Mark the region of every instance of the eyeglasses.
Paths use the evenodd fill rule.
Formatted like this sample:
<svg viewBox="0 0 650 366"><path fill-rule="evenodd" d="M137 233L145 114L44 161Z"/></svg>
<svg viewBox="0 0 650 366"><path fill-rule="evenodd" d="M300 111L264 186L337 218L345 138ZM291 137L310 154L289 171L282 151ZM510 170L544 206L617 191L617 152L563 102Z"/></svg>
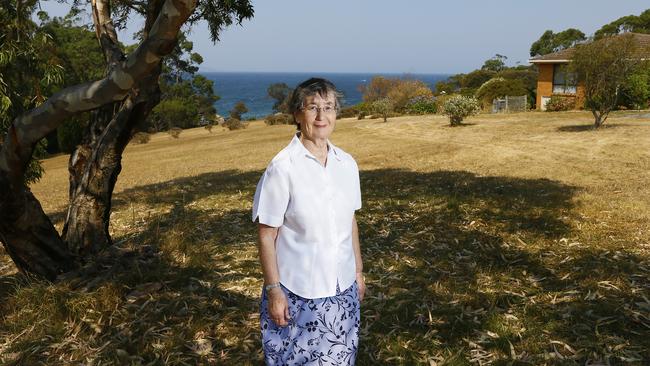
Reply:
<svg viewBox="0 0 650 366"><path fill-rule="evenodd" d="M336 113L336 108L332 106L328 105L327 105L323 107L318 107L314 105L309 105L311 106L304 107L301 109L305 112L312 115L316 115L319 112L326 113L324 114L329 114Z"/></svg>

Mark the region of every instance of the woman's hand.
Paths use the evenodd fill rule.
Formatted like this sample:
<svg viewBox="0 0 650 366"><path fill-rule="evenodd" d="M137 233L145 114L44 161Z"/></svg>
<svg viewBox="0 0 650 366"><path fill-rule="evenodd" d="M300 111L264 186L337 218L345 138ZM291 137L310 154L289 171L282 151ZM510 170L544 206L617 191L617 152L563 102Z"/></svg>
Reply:
<svg viewBox="0 0 650 366"><path fill-rule="evenodd" d="M270 319L277 325L281 327L287 326L289 321L291 318L289 312L288 302L285 294L281 288L277 287L269 290L267 294L268 298L267 306Z"/></svg>
<svg viewBox="0 0 650 366"><path fill-rule="evenodd" d="M365 283L365 279L362 273L356 273L356 281L357 281L359 297L360 301L363 301L365 295L366 287Z"/></svg>

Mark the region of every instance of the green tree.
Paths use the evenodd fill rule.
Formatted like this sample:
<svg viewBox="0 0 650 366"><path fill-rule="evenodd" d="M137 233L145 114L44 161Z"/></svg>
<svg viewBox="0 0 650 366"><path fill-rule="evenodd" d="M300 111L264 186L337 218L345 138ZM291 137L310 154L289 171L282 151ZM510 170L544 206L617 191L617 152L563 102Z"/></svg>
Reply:
<svg viewBox="0 0 650 366"><path fill-rule="evenodd" d="M485 70L494 72L498 72L501 71L506 68L505 61L507 60L507 56L496 54L495 56L485 61L482 67L481 66L481 70Z"/></svg>
<svg viewBox="0 0 650 366"><path fill-rule="evenodd" d="M462 76L460 84L460 88L478 88L482 85L487 81L495 77L497 73L496 71L486 68L482 68L471 72ZM504 70L501 67L500 70ZM490 61L489 59L486 63Z"/></svg>
<svg viewBox="0 0 650 366"><path fill-rule="evenodd" d="M627 108L638 109L648 108L648 101L650 98L650 66L648 62L644 62L641 67L639 67L637 71L629 75L621 87L619 103Z"/></svg>
<svg viewBox="0 0 650 366"><path fill-rule="evenodd" d="M606 37L626 32L643 33L647 34L650 33L650 9L647 9L638 16L632 15L626 16L616 19L616 20L605 25L595 32L594 37L597 40Z"/></svg>
<svg viewBox="0 0 650 366"><path fill-rule="evenodd" d="M103 52L104 72L100 78L65 87L48 96L43 93L44 86L58 83L62 74L57 58L51 56L51 36L40 33L31 20L37 1L17 2L0 0L0 35L0 71L3 85L15 85L30 89L20 94L5 87L0 99L7 110L21 105L7 130L0 151L0 219L0 237L7 252L19 269L53 280L61 273L74 268L78 260L92 255L112 244L109 232L112 193L122 167L121 157L135 126L144 121L160 99L159 79L164 58L174 50L180 28L206 19L213 41L218 39L219 32L226 26L253 16L250 0L153 0L145 2L130 0L116 2L97 0L91 3L95 33ZM28 166L38 142L69 118L92 110L82 141L69 160L69 204L61 236L36 200L24 183ZM118 40L116 28L123 27L134 12L144 19L138 47L125 49ZM15 103L11 94L20 95L20 100L32 103ZM21 69L30 70L28 80ZM17 83L10 78L20 79Z"/></svg>
<svg viewBox="0 0 650 366"><path fill-rule="evenodd" d="M500 77L496 77L486 82L477 90L476 95L477 99L479 99L484 107L490 106L495 98L501 98L507 96L518 96L527 95L528 92L523 83L520 79L505 79Z"/></svg>
<svg viewBox="0 0 650 366"><path fill-rule="evenodd" d="M288 113L288 99L292 89L285 83L274 83L267 88L267 92L268 96L275 100L273 107L273 111L283 113Z"/></svg>
<svg viewBox="0 0 650 366"><path fill-rule="evenodd" d="M387 122L388 116L389 118L390 113L394 111L394 102L389 98L382 98L371 103L370 107L373 113L380 115L383 119L384 122Z"/></svg>
<svg viewBox="0 0 650 366"><path fill-rule="evenodd" d="M213 104L220 98L214 92L214 83L203 75L197 74L199 65L202 61L202 55L193 52L193 44L185 39L183 34L180 39L186 40L176 47L169 60L164 63L160 82L161 96L161 102L152 111L147 120L147 124L138 129L151 129L161 131L176 127L183 128L189 128L211 123L214 119L216 112Z"/></svg>
<svg viewBox="0 0 650 366"><path fill-rule="evenodd" d="M528 98L528 105L534 108L536 101L538 73L539 75L538 69L535 65L527 66L520 65L515 67L509 68L497 73L496 77L500 77L509 80L520 80L526 90L525 94Z"/></svg>
<svg viewBox="0 0 650 366"><path fill-rule="evenodd" d="M96 34L83 25L81 15L77 9L73 8L65 17L48 18L45 14L41 14L41 28L52 35L54 45L53 54L61 63L63 70L63 79L61 85L54 85L46 91L46 95L51 95L67 85L78 84L88 80L100 79L104 72L104 57L97 40ZM87 112L66 119L55 131L47 136L48 142L48 151L53 152L61 151L69 154L82 142L83 132L91 115Z"/></svg>
<svg viewBox="0 0 650 366"><path fill-rule="evenodd" d="M179 35L179 42L168 58L164 61L160 81L160 104L153 108L144 125L138 126L138 130L147 130L164 131L175 127L184 128L189 128L207 124L214 120L216 112L214 104L219 98L214 91L214 82L197 73L200 65L203 61L203 56L193 51L193 43L188 41L183 31Z"/></svg>
<svg viewBox="0 0 650 366"><path fill-rule="evenodd" d="M242 119L242 115L248 112L248 109L243 101L238 101L234 106L230 112L230 118L237 119L235 120L240 120Z"/></svg>
<svg viewBox="0 0 650 366"><path fill-rule="evenodd" d="M603 38L590 43L579 45L576 49L568 69L575 73L578 81L584 85L585 95L585 107L591 111L594 117L595 128L599 128L606 120L609 114L617 105L620 90L629 76L635 73L639 65L639 61L635 54L637 46L633 36L629 34Z"/></svg>
<svg viewBox="0 0 650 366"><path fill-rule="evenodd" d="M545 31L540 38L531 45L530 52L531 57L543 55L555 52L575 46L577 44L586 40L585 34L579 30L574 28L570 28L558 33L555 33L551 30Z"/></svg>
<svg viewBox="0 0 650 366"><path fill-rule="evenodd" d="M51 34L32 20L32 15L37 9L37 1L18 2L6 0L0 0L0 135L4 135L16 117L35 107L39 106L45 101L47 92L63 82L63 69L61 61L55 53L55 43ZM29 156L25 158L27 166L21 177L28 184L37 181L42 176L43 170L38 160L45 155L46 140L39 138ZM47 15L41 11L40 16L45 19ZM3 144L0 138L0 152Z"/></svg>

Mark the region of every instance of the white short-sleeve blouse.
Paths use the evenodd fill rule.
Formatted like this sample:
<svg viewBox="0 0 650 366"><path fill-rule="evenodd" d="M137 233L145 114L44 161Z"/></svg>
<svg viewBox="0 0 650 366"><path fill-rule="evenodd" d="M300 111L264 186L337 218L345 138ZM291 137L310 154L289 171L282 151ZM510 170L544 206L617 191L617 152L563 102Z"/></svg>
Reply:
<svg viewBox="0 0 650 366"><path fill-rule="evenodd" d="M327 162L324 167L301 143L298 132L287 146L274 157L258 183L253 204L252 219L266 225L279 228L276 243L277 261L281 283L292 292L304 298L317 298L335 296L337 281L341 290L348 288L355 280L356 265L352 242L352 223L354 211L361 208L361 199L358 166L351 156L329 142Z"/></svg>

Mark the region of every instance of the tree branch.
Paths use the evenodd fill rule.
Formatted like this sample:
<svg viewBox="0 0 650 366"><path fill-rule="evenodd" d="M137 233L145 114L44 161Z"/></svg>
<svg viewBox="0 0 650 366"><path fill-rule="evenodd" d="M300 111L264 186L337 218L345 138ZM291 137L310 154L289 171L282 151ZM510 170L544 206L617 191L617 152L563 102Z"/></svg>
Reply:
<svg viewBox="0 0 650 366"><path fill-rule="evenodd" d="M8 130L0 155L0 170L6 172L11 180L17 182L21 181L35 144L53 130L65 119L76 114L94 109L111 102L122 100L136 83L146 77L158 64L162 58L174 49L178 32L196 7L196 0L166 0L148 35L126 59L121 61L103 79L66 88L55 94L40 106L16 118Z"/></svg>
<svg viewBox="0 0 650 366"><path fill-rule="evenodd" d="M93 20L95 27L96 34L107 61L108 65L113 65L123 59L124 55L119 45L117 36L111 16L110 4L108 0L92 0L92 6Z"/></svg>

